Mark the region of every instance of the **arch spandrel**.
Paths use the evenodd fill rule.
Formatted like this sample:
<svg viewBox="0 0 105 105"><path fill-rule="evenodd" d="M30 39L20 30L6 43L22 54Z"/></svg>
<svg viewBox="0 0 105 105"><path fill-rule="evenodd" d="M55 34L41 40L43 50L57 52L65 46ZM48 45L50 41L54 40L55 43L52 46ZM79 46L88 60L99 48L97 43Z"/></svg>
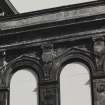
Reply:
<svg viewBox="0 0 105 105"><path fill-rule="evenodd" d="M43 80L44 76L42 69L39 63L34 59L26 56L21 56L23 57L20 57L11 62L7 64L5 68L6 68L3 72L2 76L3 74L2 78L3 76L3 81L6 87L9 87L10 83L10 80L13 74L20 69L28 68L31 69L31 72L34 72L32 73L38 77L38 81L39 81Z"/></svg>
<svg viewBox="0 0 105 105"><path fill-rule="evenodd" d="M71 49L69 52L63 55L57 59L56 59L54 64L53 69L50 73L51 74L51 78L55 80L59 80L60 72L61 74L62 69L66 64L74 62L79 62L85 64L89 69L90 74L93 78L94 75L97 71L97 67L95 66L95 62L93 61L91 57L92 55L90 57L89 52L87 55L87 52L75 50L72 51Z"/></svg>

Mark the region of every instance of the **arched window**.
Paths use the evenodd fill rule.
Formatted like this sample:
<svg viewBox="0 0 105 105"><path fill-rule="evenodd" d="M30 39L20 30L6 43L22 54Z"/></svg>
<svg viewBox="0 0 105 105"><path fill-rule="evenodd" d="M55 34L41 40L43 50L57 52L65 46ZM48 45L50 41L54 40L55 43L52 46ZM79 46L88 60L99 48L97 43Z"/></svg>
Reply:
<svg viewBox="0 0 105 105"><path fill-rule="evenodd" d="M17 71L13 76L11 80L10 87L10 105L37 105L37 80L35 76L36 75L31 74L33 73L29 71L31 70L26 69L22 69L22 70Z"/></svg>
<svg viewBox="0 0 105 105"><path fill-rule="evenodd" d="M91 105L91 88L90 77L88 68L87 68L83 65L79 63L73 63L66 65L61 73L60 78L60 89L61 93L60 91L61 101L61 105Z"/></svg>

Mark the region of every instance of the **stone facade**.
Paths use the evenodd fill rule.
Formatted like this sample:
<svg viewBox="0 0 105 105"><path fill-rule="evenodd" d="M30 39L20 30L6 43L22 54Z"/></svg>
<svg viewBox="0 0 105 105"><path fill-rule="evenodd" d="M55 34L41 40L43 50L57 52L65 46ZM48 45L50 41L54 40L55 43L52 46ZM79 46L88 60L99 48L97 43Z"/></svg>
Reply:
<svg viewBox="0 0 105 105"><path fill-rule="evenodd" d="M30 13L14 15L0 20L0 105L9 105L10 83L11 78L14 73L18 70L24 68L31 68L35 74L38 78L38 87L39 105L60 105L60 75L63 67L67 64L73 62L81 62L89 67L90 73L91 85L92 105L104 105L105 103L105 46L105 1L93 1L95 2L85 3L77 5L68 6L34 12Z"/></svg>

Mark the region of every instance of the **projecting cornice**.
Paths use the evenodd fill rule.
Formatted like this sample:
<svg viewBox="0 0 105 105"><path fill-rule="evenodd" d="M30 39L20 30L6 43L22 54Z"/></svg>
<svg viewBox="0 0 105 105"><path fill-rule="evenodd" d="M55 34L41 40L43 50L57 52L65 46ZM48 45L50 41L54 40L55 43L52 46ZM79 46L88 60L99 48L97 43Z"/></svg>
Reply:
<svg viewBox="0 0 105 105"><path fill-rule="evenodd" d="M37 46L43 43L43 42L47 42L52 41L50 42L56 43L66 41L70 41L79 39L94 38L98 36L103 36L105 32L105 2L103 1L93 1L95 2L84 3L76 5L69 6L65 6L51 9L43 10L29 13L19 14L18 14L14 16L5 18L0 20L0 48L1 50L15 48L22 46L22 47L29 46Z"/></svg>
<svg viewBox="0 0 105 105"><path fill-rule="evenodd" d="M93 2L79 4L68 6L66 6L55 8L44 10L28 13L20 14L13 17L8 18L1 20L0 24L0 28L1 30L5 30L19 28L30 26L43 24L50 23L65 21L70 20L74 20L75 23L75 19L91 17L100 15L105 14L105 2L103 1L95 1Z"/></svg>

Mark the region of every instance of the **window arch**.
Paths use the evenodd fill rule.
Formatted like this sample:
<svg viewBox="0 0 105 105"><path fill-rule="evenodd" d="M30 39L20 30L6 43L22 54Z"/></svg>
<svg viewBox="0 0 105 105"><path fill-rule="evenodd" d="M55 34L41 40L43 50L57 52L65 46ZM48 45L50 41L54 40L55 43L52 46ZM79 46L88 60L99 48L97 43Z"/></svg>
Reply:
<svg viewBox="0 0 105 105"><path fill-rule="evenodd" d="M91 79L89 74L89 70L88 70L87 66L86 66L81 63L76 62L74 63L68 64L64 67L62 73L61 71L60 80L60 93L61 101L61 105L85 105L83 104L87 105L91 105L92 103L91 88L91 84L90 80L91 82L90 78Z"/></svg>
<svg viewBox="0 0 105 105"><path fill-rule="evenodd" d="M37 105L38 102L36 101L38 100L37 97L38 92L37 89L38 89L37 86L38 88L37 83L37 78L34 74L33 76L33 72L29 72L32 70L28 69L22 69L20 70L19 70L12 76L10 84L10 105Z"/></svg>

